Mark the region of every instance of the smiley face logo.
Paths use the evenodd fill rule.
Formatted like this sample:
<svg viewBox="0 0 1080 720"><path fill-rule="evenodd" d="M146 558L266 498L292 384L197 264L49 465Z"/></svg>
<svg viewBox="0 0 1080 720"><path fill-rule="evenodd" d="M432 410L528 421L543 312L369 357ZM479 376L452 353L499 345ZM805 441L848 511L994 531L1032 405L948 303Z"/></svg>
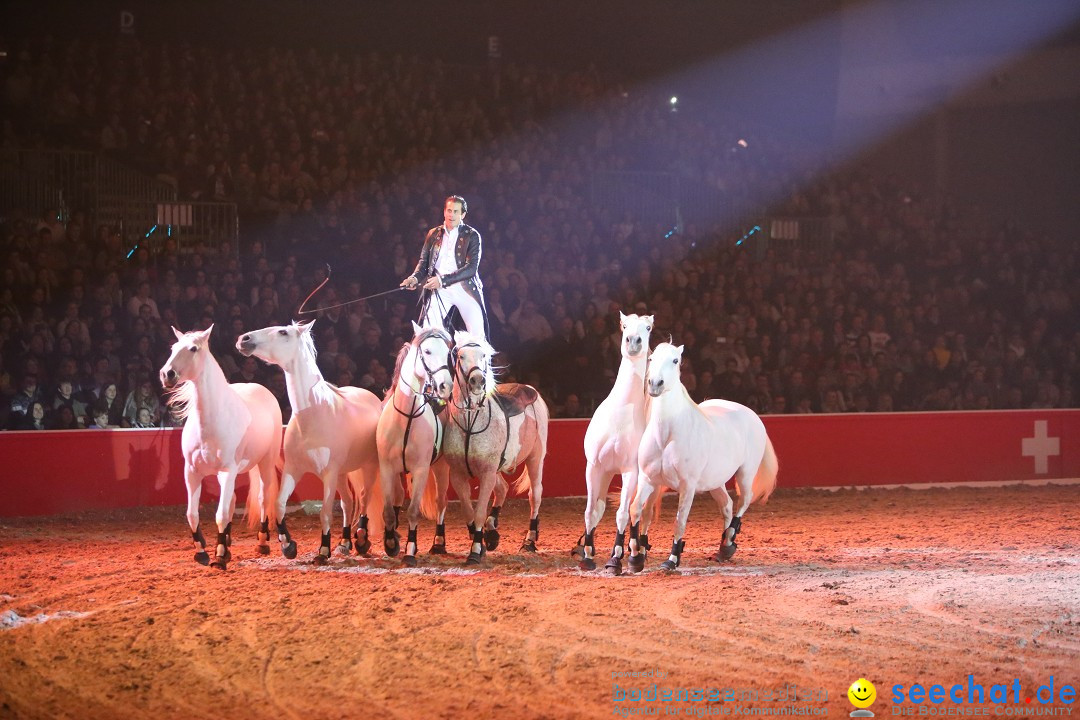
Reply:
<svg viewBox="0 0 1080 720"><path fill-rule="evenodd" d="M857 708L863 709L868 707L873 704L876 698L876 690L873 684L864 678L859 678L848 688L848 697L850 702Z"/></svg>

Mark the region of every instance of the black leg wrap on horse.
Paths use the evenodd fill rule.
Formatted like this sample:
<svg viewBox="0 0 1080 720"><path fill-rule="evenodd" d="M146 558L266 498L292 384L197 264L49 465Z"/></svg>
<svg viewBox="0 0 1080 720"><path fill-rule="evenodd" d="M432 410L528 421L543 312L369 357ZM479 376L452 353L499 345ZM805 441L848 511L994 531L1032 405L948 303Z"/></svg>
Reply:
<svg viewBox="0 0 1080 720"><path fill-rule="evenodd" d="M470 533L471 537L470 552L466 560L466 565L472 565L479 564L486 553L486 549L484 545L484 531L480 528L474 528L470 522ZM479 553L473 549L477 543L480 547Z"/></svg>
<svg viewBox="0 0 1080 720"><path fill-rule="evenodd" d="M294 559L297 554L297 545L292 539L287 527L284 519L277 521L277 533L283 556L289 559Z"/></svg>
<svg viewBox="0 0 1080 720"><path fill-rule="evenodd" d="M231 546L231 530L232 522L230 521L226 526L224 532L226 539L226 547Z"/></svg>
<svg viewBox="0 0 1080 720"><path fill-rule="evenodd" d="M640 521L633 523L630 527L630 538L635 541L639 536L640 525Z"/></svg>
<svg viewBox="0 0 1080 720"><path fill-rule="evenodd" d="M445 536L445 524L440 523L436 525L434 540L428 554L445 555L446 553Z"/></svg>
<svg viewBox="0 0 1080 720"><path fill-rule="evenodd" d="M229 526L227 524L226 531L218 532L217 545L214 559L211 563L212 567L223 570L226 568L228 562L231 558L231 554L229 550L229 537L228 530Z"/></svg>
<svg viewBox="0 0 1080 720"><path fill-rule="evenodd" d="M737 535L741 530L741 518L734 516L729 526L732 530L732 532L729 543L726 530L720 546L717 552L713 557L716 561L721 562L729 559L736 553L738 545L735 540Z"/></svg>
<svg viewBox="0 0 1080 720"><path fill-rule="evenodd" d="M369 519L367 515L361 515L358 521L358 526L357 524L358 529L362 529L366 531L368 529L368 525Z"/></svg>
<svg viewBox="0 0 1080 720"><path fill-rule="evenodd" d="M489 529L487 520L485 521L483 531L484 543L487 550L492 551L498 548L500 537L498 530L498 522L500 507L496 506L491 508L488 518L491 521Z"/></svg>
<svg viewBox="0 0 1080 720"><path fill-rule="evenodd" d="M685 540L681 540L673 543L671 551L671 556L661 564L661 567L666 570L674 570L678 568L681 563L681 557L685 544Z"/></svg>
<svg viewBox="0 0 1080 720"><path fill-rule="evenodd" d="M539 518L534 518L530 520L530 529L522 545L521 551L526 552L536 552L537 550L536 542L539 536L538 528L539 522Z"/></svg>
<svg viewBox="0 0 1080 720"><path fill-rule="evenodd" d="M400 537L395 529L389 528L384 530L384 548L388 556L395 557L398 553L400 549Z"/></svg>
<svg viewBox="0 0 1080 720"><path fill-rule="evenodd" d="M624 554L625 532L617 532L615 541L611 555L605 565L605 569L610 571L616 575L622 575L622 559Z"/></svg>
<svg viewBox="0 0 1080 720"><path fill-rule="evenodd" d="M194 559L197 563L205 566L209 564L210 558L206 550L206 542L200 527L191 533L196 552L195 551Z"/></svg>
<svg viewBox="0 0 1080 720"><path fill-rule="evenodd" d="M407 535L407 540L406 551L402 559L403 564L410 567L415 567L417 563L416 552L417 554L417 528L409 528Z"/></svg>
<svg viewBox="0 0 1080 720"><path fill-rule="evenodd" d="M594 539L594 531L587 531L583 537L582 542L582 557L580 563L581 570L590 571L596 569Z"/></svg>
<svg viewBox="0 0 1080 720"><path fill-rule="evenodd" d="M269 538L269 519L264 519L261 523L260 532L264 534Z"/></svg>
<svg viewBox="0 0 1080 720"><path fill-rule="evenodd" d="M325 565L327 562L331 552L330 548L331 538L330 530L321 534L320 545L319 549L314 559L314 563L317 565Z"/></svg>
<svg viewBox="0 0 1080 720"><path fill-rule="evenodd" d="M343 540L351 540L351 527L347 524L342 527L342 536Z"/></svg>

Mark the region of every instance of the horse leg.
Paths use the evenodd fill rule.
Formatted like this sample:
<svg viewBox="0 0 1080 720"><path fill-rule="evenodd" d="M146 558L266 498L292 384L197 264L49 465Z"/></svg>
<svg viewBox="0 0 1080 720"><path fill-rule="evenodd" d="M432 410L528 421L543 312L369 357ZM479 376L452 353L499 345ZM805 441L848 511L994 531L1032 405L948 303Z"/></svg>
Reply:
<svg viewBox="0 0 1080 720"><path fill-rule="evenodd" d="M302 473L289 463L287 455L282 474L280 491L276 502L277 532L279 542L283 556L288 559L294 559L297 554L297 544L292 538L287 528L285 516L287 502L294 490L298 480Z"/></svg>
<svg viewBox="0 0 1080 720"><path fill-rule="evenodd" d="M470 544L472 541L474 526L472 516L471 493L471 488L467 477L462 473L452 468L449 473L449 482L458 497L462 512L467 524L467 531Z"/></svg>
<svg viewBox="0 0 1080 720"><path fill-rule="evenodd" d="M352 484L352 479L346 472L339 480L339 504L342 514L342 536L336 549L340 555L349 556L353 547L351 532L352 514L357 503L356 492Z"/></svg>
<svg viewBox="0 0 1080 720"><path fill-rule="evenodd" d="M448 503L448 486L449 482L448 469L444 463L438 463L434 470L437 492L437 514L435 536L428 554L446 554L445 528L445 515Z"/></svg>
<svg viewBox="0 0 1080 720"><path fill-rule="evenodd" d="M721 543L717 551L711 558L720 562L731 558L738 547L733 540L738 529L733 520L733 505L732 500L725 487L721 486L710 493L724 517L724 529L722 533ZM734 527L734 531L728 538L728 530Z"/></svg>
<svg viewBox="0 0 1080 720"><path fill-rule="evenodd" d="M187 518L195 549L195 561L202 565L209 565L209 556L206 550L206 542L199 524L199 504L201 493L201 477L197 476L193 467L185 463L185 482L188 493Z"/></svg>
<svg viewBox="0 0 1080 720"><path fill-rule="evenodd" d="M273 457L268 455L258 464L260 519L260 525L257 537L257 552L262 555L269 555L270 551L269 541L270 537L268 511L271 493L273 486L273 474L276 470ZM248 491L254 492L254 477Z"/></svg>
<svg viewBox="0 0 1080 720"><path fill-rule="evenodd" d="M741 530L741 523L742 517L753 500L753 482L756 470L743 466L737 471L735 479L738 489L739 502L732 518L731 500L729 495L727 509L725 513L725 527L722 545L715 556L717 560L726 560L731 558L737 550L736 536Z"/></svg>
<svg viewBox="0 0 1080 720"><path fill-rule="evenodd" d="M688 488L684 488L680 494L675 523L672 549L668 559L661 564L662 570L675 571L681 563L681 557L685 544L683 537L688 517L694 498L694 492Z"/></svg>
<svg viewBox="0 0 1080 720"><path fill-rule="evenodd" d="M232 516L235 506L235 490L236 468L219 471L217 475L221 493L215 518L218 529L218 540L214 559L210 566L220 570L226 570L231 554L229 548L231 544L231 524Z"/></svg>
<svg viewBox="0 0 1080 720"><path fill-rule="evenodd" d="M466 560L466 565L475 565L480 563L486 553L486 548L484 544L484 519L487 511L488 503L496 483L497 470L494 470L480 479L479 492L473 514L472 529L472 543L470 547L470 552Z"/></svg>
<svg viewBox="0 0 1080 720"><path fill-rule="evenodd" d="M422 498L428 481L429 467L417 463L412 472L412 488L410 502L407 514L409 529L405 552L402 559L403 564L414 568L417 564L417 553L418 549L417 540L418 526L421 513Z"/></svg>
<svg viewBox="0 0 1080 720"><path fill-rule="evenodd" d="M371 544L368 532L368 504L373 495L374 483L381 482L380 466L376 463L369 467L366 467L363 473L363 494L360 504L360 510L354 535L355 543L355 550L358 555L366 555L370 550Z"/></svg>
<svg viewBox="0 0 1080 720"><path fill-rule="evenodd" d="M325 565L331 555L330 534L330 527L332 519L334 495L346 492L344 488L345 482L343 474L338 473L335 469L325 471L322 477L324 493L320 510L320 517L321 533L320 546L313 560L315 565Z"/></svg>
<svg viewBox="0 0 1080 720"><path fill-rule="evenodd" d="M622 574L622 561L625 551L624 546L626 529L629 523L630 515L630 507L637 491L638 477L638 472L636 468L632 470L622 473L622 485L620 495L620 503L616 514L617 532L611 555L608 561L605 565L605 569L616 575Z"/></svg>
<svg viewBox="0 0 1080 720"><path fill-rule="evenodd" d="M606 506L606 495L613 477L590 461L586 468L587 504L584 515L585 531L580 541L580 566L582 570L592 570L596 569L595 555L594 532L603 516Z"/></svg>
<svg viewBox="0 0 1080 720"><path fill-rule="evenodd" d="M492 551L497 549L500 539L500 535L498 531L498 520L500 512L508 491L508 484L501 473L496 473L496 483L494 489L494 497L493 504L484 525L484 539L487 550Z"/></svg>
<svg viewBox="0 0 1080 720"><path fill-rule="evenodd" d="M647 551L651 549L648 539L648 529L653 517L653 507L661 495L647 479L639 477L639 481L638 491L633 504L634 510L633 515L638 518L630 527L630 537L629 541L630 555L628 562L629 569L634 573L641 572L644 568ZM643 533L641 526L643 520L645 524Z"/></svg>
<svg viewBox="0 0 1080 720"><path fill-rule="evenodd" d="M526 460L526 468L531 484L529 496L530 502L530 528L520 550L526 552L537 552L536 542L539 536L539 519L538 515L542 500L543 484L542 486L543 462L545 449L538 445Z"/></svg>
<svg viewBox="0 0 1080 720"><path fill-rule="evenodd" d="M382 511L384 523L384 550L389 557L393 557L398 554L400 547L400 537L397 531L397 515L398 489L403 493L403 488L401 488L399 474L393 465L380 459L379 468L379 479L384 500Z"/></svg>

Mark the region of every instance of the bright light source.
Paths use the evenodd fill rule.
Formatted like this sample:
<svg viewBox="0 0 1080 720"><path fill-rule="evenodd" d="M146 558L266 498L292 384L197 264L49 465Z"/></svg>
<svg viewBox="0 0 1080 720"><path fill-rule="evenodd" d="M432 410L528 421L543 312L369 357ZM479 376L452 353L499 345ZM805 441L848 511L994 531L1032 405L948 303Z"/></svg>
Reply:
<svg viewBox="0 0 1080 720"><path fill-rule="evenodd" d="M737 141L737 145L743 148L749 147L747 141L743 139L740 139Z"/></svg>
<svg viewBox="0 0 1080 720"><path fill-rule="evenodd" d="M675 95L670 98L670 103L672 106L677 105L678 101L678 99Z"/></svg>

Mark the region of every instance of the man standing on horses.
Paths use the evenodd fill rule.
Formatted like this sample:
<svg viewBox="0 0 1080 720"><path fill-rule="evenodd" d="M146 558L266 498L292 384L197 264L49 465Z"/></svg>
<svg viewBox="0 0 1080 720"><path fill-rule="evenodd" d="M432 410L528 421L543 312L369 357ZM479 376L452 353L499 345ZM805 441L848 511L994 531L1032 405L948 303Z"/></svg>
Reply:
<svg viewBox="0 0 1080 720"><path fill-rule="evenodd" d="M468 332L488 338L488 321L478 269L481 255L481 237L476 229L462 222L467 210L467 203L462 197L454 195L447 198L444 204L444 223L427 232L419 261L413 274L403 280L399 286L415 290L419 285L425 291L420 311L420 325L451 329L450 313L455 307L464 321Z"/></svg>

